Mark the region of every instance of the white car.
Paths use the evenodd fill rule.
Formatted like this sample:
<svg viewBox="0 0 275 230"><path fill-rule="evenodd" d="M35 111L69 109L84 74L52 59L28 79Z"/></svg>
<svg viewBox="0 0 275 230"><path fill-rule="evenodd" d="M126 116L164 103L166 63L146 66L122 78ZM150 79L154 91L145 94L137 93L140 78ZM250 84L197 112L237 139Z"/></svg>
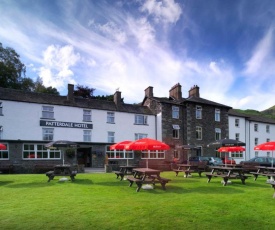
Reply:
<svg viewBox="0 0 275 230"><path fill-rule="evenodd" d="M209 157L209 165L216 165L214 166L219 165L223 164L222 159L218 157Z"/></svg>

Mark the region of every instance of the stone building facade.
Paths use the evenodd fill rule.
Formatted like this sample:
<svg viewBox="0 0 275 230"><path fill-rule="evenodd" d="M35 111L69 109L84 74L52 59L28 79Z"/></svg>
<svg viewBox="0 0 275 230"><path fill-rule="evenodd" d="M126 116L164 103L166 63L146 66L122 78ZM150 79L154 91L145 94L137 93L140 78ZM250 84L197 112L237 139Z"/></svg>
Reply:
<svg viewBox="0 0 275 230"><path fill-rule="evenodd" d="M216 155L215 149L207 147L208 144L216 140L228 137L229 132L228 121L228 112L231 107L208 100L200 97L199 87L196 85L189 90L188 98L183 98L182 95L181 85L178 83L170 89L168 98L159 97L155 97L153 93L153 87L148 87L145 91L145 97L143 101L143 105L147 106L152 110L153 110L157 117L159 132L163 141L171 146L173 150L169 152L173 155L167 158L179 157L186 162L188 155L186 154L180 154L180 152L187 152L179 146L186 145L193 145L197 147L197 149L188 153L192 155L205 156L212 156Z"/></svg>

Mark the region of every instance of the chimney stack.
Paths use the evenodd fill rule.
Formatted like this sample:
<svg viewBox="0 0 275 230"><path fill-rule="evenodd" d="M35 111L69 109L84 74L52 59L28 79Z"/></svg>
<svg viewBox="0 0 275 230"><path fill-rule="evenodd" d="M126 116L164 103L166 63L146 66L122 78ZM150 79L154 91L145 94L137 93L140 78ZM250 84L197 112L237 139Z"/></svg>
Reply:
<svg viewBox="0 0 275 230"><path fill-rule="evenodd" d="M121 92L120 91L116 91L114 95L114 101L116 105L116 106L120 106L121 104Z"/></svg>
<svg viewBox="0 0 275 230"><path fill-rule="evenodd" d="M200 97L199 88L197 85L194 85L189 91L189 98L192 97Z"/></svg>
<svg viewBox="0 0 275 230"><path fill-rule="evenodd" d="M182 94L181 87L180 83L179 83L175 85L170 89L169 94L169 96L178 100L181 100L182 98Z"/></svg>
<svg viewBox="0 0 275 230"><path fill-rule="evenodd" d="M149 98L152 98L153 96L153 88L154 87L150 86L146 89L145 90L145 96Z"/></svg>
<svg viewBox="0 0 275 230"><path fill-rule="evenodd" d="M71 102L74 102L74 85L72 84L68 84L68 89L67 100Z"/></svg>

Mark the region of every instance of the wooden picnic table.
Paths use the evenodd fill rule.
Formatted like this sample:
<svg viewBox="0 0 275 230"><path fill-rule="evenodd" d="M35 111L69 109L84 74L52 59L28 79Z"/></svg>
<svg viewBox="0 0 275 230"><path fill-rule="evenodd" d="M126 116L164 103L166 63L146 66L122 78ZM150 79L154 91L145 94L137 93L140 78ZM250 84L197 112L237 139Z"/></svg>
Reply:
<svg viewBox="0 0 275 230"><path fill-rule="evenodd" d="M273 178L274 180L275 174L275 167L258 166L256 166L254 167L258 169L257 172L251 172L251 174L253 174L255 182L260 174L262 176L267 176L269 180L270 179Z"/></svg>
<svg viewBox="0 0 275 230"><path fill-rule="evenodd" d="M48 182L49 182L54 179L55 176L69 176L71 179L72 182L74 180L77 173L77 171L73 171L71 165L57 165L55 166L54 167L53 171L50 171L46 172L46 176L48 177Z"/></svg>
<svg viewBox="0 0 275 230"><path fill-rule="evenodd" d="M133 175L133 169L137 167L138 166L131 165L128 165L124 166L118 166L120 167L119 171L114 171L114 172L117 176L117 180L120 176L120 180L123 180L124 176L127 175Z"/></svg>
<svg viewBox="0 0 275 230"><path fill-rule="evenodd" d="M240 179L242 182L242 184L245 184L245 180L249 177L243 174L242 168L233 167L217 166L211 166L211 173L207 173L206 175L208 178L208 183L211 181L212 177L221 177L223 180L223 185L226 186L228 182L229 179Z"/></svg>
<svg viewBox="0 0 275 230"><path fill-rule="evenodd" d="M197 165L193 164L177 164L177 169L173 169L173 170L176 174L177 177L178 175L178 173L182 172L184 173L184 177L186 177L186 178L192 174L190 173L197 172L201 178L201 173L205 170L201 170L200 171L198 163Z"/></svg>
<svg viewBox="0 0 275 230"><path fill-rule="evenodd" d="M134 182L137 184L137 188L136 191L139 192L143 184L152 184L155 188L155 184L160 183L162 187L163 191L164 190L166 189L165 184L172 180L170 179L164 178L160 176L161 170L152 169L148 168L135 168L133 169L134 175L132 176L128 176L127 179L130 182L129 187L131 187Z"/></svg>

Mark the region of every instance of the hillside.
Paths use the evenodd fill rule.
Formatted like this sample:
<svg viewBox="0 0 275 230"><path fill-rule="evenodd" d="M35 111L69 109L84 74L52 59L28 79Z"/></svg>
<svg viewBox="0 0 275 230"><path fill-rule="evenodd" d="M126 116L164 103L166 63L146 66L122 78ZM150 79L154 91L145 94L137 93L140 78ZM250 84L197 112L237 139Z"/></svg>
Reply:
<svg viewBox="0 0 275 230"><path fill-rule="evenodd" d="M254 110L248 109L247 110L235 109L234 110L240 113L248 115L252 115L261 116L273 119L275 119L275 106L271 107L265 110L261 111Z"/></svg>

